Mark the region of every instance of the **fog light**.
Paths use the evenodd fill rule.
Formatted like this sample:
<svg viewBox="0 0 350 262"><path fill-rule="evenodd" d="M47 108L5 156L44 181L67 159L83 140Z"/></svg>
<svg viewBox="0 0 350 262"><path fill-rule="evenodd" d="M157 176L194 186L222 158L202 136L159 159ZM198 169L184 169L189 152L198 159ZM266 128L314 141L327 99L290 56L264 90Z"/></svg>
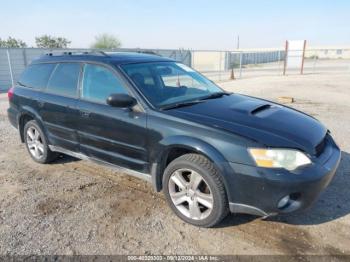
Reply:
<svg viewBox="0 0 350 262"><path fill-rule="evenodd" d="M290 196L288 195L284 197L278 202L277 208L278 207L279 209L283 209L284 208L288 205L290 200Z"/></svg>

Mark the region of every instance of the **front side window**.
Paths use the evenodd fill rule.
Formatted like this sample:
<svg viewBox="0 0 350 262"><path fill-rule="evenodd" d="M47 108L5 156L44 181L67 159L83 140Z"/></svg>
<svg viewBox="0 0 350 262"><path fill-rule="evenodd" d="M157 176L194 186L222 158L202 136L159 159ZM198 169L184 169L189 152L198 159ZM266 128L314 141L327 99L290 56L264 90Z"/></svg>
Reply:
<svg viewBox="0 0 350 262"><path fill-rule="evenodd" d="M58 64L51 77L48 84L47 89L50 92L60 95L72 97L77 97L77 88L80 70L81 65L78 63L62 63Z"/></svg>
<svg viewBox="0 0 350 262"><path fill-rule="evenodd" d="M92 101L101 103L105 103L109 95L118 93L127 94L127 90L123 87L121 81L117 78L113 72L106 68L102 66L90 64L86 64L84 67L83 82L82 94L82 98Z"/></svg>
<svg viewBox="0 0 350 262"><path fill-rule="evenodd" d="M142 63L122 65L122 68L142 93L155 107L160 108L173 104L180 103L187 101L202 99L209 96L214 93L219 93L223 92L218 86L191 68L183 64L174 62L153 62L151 63Z"/></svg>
<svg viewBox="0 0 350 262"><path fill-rule="evenodd" d="M20 85L36 89L44 89L46 86L48 82L50 76L55 66L55 64L49 64L46 63L42 64L35 64L28 66L22 74L18 82Z"/></svg>

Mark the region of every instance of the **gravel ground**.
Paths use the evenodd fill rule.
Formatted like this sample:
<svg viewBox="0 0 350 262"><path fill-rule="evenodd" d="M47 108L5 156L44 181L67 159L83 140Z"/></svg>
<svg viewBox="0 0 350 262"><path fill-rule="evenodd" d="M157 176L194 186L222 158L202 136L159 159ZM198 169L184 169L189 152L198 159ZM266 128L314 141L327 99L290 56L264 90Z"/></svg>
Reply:
<svg viewBox="0 0 350 262"><path fill-rule="evenodd" d="M281 96L293 96L297 101L289 105L305 111L321 120L332 132L343 152L341 164L333 181L313 207L301 213L274 217L264 220L246 215L230 215L215 229L202 229L191 226L178 219L167 206L163 195L153 192L150 184L86 161L81 161L66 156L49 165L41 165L33 162L20 142L17 131L11 127L6 117L7 99L5 95L0 95L0 254L189 254L350 254L350 143L348 139L350 128L350 73L345 74L261 77L222 83L223 87L228 90L274 100Z"/></svg>

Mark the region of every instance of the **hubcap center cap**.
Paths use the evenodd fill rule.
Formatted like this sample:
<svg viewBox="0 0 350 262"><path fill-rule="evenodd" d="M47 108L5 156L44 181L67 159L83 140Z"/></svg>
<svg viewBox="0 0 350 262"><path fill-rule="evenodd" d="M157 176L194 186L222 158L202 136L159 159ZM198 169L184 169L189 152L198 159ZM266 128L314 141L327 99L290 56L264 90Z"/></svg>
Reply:
<svg viewBox="0 0 350 262"><path fill-rule="evenodd" d="M188 192L188 196L192 198L193 197L195 196L195 191L191 189L189 189Z"/></svg>

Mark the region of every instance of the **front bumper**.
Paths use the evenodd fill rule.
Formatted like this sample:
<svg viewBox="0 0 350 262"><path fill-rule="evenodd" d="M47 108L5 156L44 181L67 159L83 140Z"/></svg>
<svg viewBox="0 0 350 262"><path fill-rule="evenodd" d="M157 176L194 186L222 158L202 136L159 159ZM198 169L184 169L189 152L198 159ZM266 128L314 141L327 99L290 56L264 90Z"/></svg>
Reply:
<svg viewBox="0 0 350 262"><path fill-rule="evenodd" d="M340 149L329 135L327 139L327 144L322 154L310 165L296 170L292 172L282 169L275 169L263 168L233 163L229 163L234 173L234 182L230 187L230 210L234 213L247 213L262 216L267 216L279 213L287 213L307 208L317 199L319 195L328 185L335 174L340 161L341 155ZM290 201L282 207L278 207L279 202L286 196L290 196Z"/></svg>

